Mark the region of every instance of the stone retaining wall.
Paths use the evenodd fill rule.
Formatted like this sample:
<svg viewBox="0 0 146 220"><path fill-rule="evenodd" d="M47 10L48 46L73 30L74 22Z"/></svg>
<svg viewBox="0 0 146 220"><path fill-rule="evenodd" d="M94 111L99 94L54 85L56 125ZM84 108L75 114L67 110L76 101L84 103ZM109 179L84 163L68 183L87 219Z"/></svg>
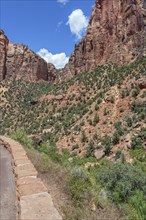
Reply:
<svg viewBox="0 0 146 220"><path fill-rule="evenodd" d="M11 153L12 157L12 161L13 171L15 176L16 188L16 204L18 212L17 215L17 220L62 220L62 218L59 214L54 205L51 197L47 189L43 183L40 178L37 178L38 174L34 166L28 158L24 149L21 144L9 138L2 136L0 136L0 144L7 148L7 150Z"/></svg>

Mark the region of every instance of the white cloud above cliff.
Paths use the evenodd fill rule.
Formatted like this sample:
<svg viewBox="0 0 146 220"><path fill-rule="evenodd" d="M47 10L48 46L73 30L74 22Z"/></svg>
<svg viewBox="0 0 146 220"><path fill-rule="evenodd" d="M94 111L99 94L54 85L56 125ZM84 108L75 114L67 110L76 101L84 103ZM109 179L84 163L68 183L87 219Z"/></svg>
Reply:
<svg viewBox="0 0 146 220"><path fill-rule="evenodd" d="M53 63L57 69L63 68L68 62L69 59L64 52L56 54L53 54L46 49L44 48L41 49L36 53L40 56L48 63Z"/></svg>
<svg viewBox="0 0 146 220"><path fill-rule="evenodd" d="M85 32L87 28L89 20L87 16L85 16L85 15L81 9L77 9L73 11L72 12L68 17L68 20L66 24L69 25L71 33L75 35L77 39L81 39L81 38Z"/></svg>

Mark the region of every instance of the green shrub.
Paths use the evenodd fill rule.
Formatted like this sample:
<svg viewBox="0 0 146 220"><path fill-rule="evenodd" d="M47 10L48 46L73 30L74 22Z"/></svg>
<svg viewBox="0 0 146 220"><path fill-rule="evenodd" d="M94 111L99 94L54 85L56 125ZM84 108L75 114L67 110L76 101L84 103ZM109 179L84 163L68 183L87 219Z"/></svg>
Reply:
<svg viewBox="0 0 146 220"><path fill-rule="evenodd" d="M105 107L104 109L104 116L108 115L109 113L109 112Z"/></svg>
<svg viewBox="0 0 146 220"><path fill-rule="evenodd" d="M109 155L111 151L112 146L111 145L111 137L107 135L102 139L102 145L103 143L105 155Z"/></svg>
<svg viewBox="0 0 146 220"><path fill-rule="evenodd" d="M137 220L145 220L146 218L146 199L142 191L138 190L136 190L134 194L134 195L129 198L128 202L133 208L134 206L135 211L137 215Z"/></svg>
<svg viewBox="0 0 146 220"><path fill-rule="evenodd" d="M85 124L84 120L82 120L80 124L80 126L84 126Z"/></svg>
<svg viewBox="0 0 146 220"><path fill-rule="evenodd" d="M72 151L79 148L79 146L80 145L76 144L72 146Z"/></svg>
<svg viewBox="0 0 146 220"><path fill-rule="evenodd" d="M87 146L86 157L90 157L94 155L94 151L95 147L94 149L94 144L93 140L91 140L88 147Z"/></svg>
<svg viewBox="0 0 146 220"><path fill-rule="evenodd" d="M139 94L140 90L140 88L138 86L136 87L135 88L132 92L132 96L135 97Z"/></svg>
<svg viewBox="0 0 146 220"><path fill-rule="evenodd" d="M81 141L83 142L87 142L87 137L84 130L83 132L82 130L82 134Z"/></svg>
<svg viewBox="0 0 146 220"><path fill-rule="evenodd" d="M25 146L29 148L32 148L34 144L33 140L27 136L27 135L24 129L17 129L17 130L12 132L10 135L11 138L21 143Z"/></svg>
<svg viewBox="0 0 146 220"><path fill-rule="evenodd" d="M115 160L117 160L121 157L122 153L121 150L118 150L115 155Z"/></svg>
<svg viewBox="0 0 146 220"><path fill-rule="evenodd" d="M68 180L67 186L71 195L72 198L74 202L77 206L82 204L85 198L85 197L89 190L90 183L88 178L84 171L81 167L75 167L70 174Z"/></svg>
<svg viewBox="0 0 146 220"><path fill-rule="evenodd" d="M100 175L99 176L99 180L102 186L103 185L105 187L109 194L109 196L113 201L118 202L127 202L130 197L131 196L135 195L135 190L140 190L144 195L146 192L146 176L144 172L137 168L132 165L119 163L116 163L106 169L101 169Z"/></svg>
<svg viewBox="0 0 146 220"><path fill-rule="evenodd" d="M99 107L97 103L95 106L95 111L99 110Z"/></svg>
<svg viewBox="0 0 146 220"><path fill-rule="evenodd" d="M127 117L126 120L127 126L130 127L132 126L132 118L131 117Z"/></svg>
<svg viewBox="0 0 146 220"><path fill-rule="evenodd" d="M123 135L124 131L123 133L122 123L120 121L116 121L118 122L115 122L114 126L116 130L116 131L120 136Z"/></svg>
<svg viewBox="0 0 146 220"><path fill-rule="evenodd" d="M112 143L115 145L119 143L120 140L120 136L118 132L115 132L113 135L112 139Z"/></svg>
<svg viewBox="0 0 146 220"><path fill-rule="evenodd" d="M122 108L120 108L120 113L123 113L124 111L124 109Z"/></svg>
<svg viewBox="0 0 146 220"><path fill-rule="evenodd" d="M137 137L133 137L131 140L131 149L134 149L132 150L137 149L143 148L143 143L141 139L142 138L140 138L136 136Z"/></svg>
<svg viewBox="0 0 146 220"><path fill-rule="evenodd" d="M99 117L96 113L93 120L93 125L96 126L96 125L99 121Z"/></svg>

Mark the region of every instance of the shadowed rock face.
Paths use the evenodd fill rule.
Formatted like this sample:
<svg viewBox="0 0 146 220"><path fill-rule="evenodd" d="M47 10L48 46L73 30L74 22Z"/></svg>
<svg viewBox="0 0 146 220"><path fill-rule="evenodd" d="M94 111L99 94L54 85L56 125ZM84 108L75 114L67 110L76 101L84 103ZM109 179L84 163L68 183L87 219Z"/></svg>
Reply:
<svg viewBox="0 0 146 220"><path fill-rule="evenodd" d="M7 47L9 42L7 37L5 36L3 31L1 29L0 31L0 80L3 80L5 78L6 70L6 59Z"/></svg>
<svg viewBox="0 0 146 220"><path fill-rule="evenodd" d="M27 46L20 44L12 44L5 35L3 31L0 31L0 80L11 78L19 79L22 78L29 81L48 80L48 76L47 63L41 58L27 47Z"/></svg>
<svg viewBox="0 0 146 220"><path fill-rule="evenodd" d="M41 79L50 81L50 82L54 81L59 82L66 81L77 74L95 69L100 64L102 64L108 61L122 65L129 63L139 58L144 54L146 55L146 44L145 40L146 30L146 0L96 0L90 19L86 34L78 45L75 46L75 49L71 56L67 65L62 70L57 70L52 64L48 64L42 59L31 51L28 47L18 44L14 45L8 41L4 33L0 32L0 80L14 76L17 79L22 78L31 81L36 81Z"/></svg>

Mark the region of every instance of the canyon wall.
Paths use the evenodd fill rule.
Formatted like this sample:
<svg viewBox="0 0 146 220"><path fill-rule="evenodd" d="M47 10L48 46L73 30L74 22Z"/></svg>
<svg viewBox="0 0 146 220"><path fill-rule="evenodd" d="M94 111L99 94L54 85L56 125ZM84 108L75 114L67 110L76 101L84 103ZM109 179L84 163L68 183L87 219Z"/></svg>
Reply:
<svg viewBox="0 0 146 220"><path fill-rule="evenodd" d="M0 80L7 79L12 77L16 79L21 79L32 81L44 80L57 83L60 82L65 81L71 78L75 75L84 72L88 72L94 70L97 66L106 62L111 62L116 63L119 65L123 65L131 62L146 54L146 0L96 0L90 19L86 34L82 39L80 43L76 45L74 51L71 55L68 64L63 69L59 70L56 69L53 64L48 64L26 46L19 44L12 44L5 35L3 31L0 31Z"/></svg>
<svg viewBox="0 0 146 220"><path fill-rule="evenodd" d="M30 81L34 81L43 80L47 81L48 79L48 72L47 63L40 57L32 51L26 46L21 44L14 44L9 41L2 30L0 30L0 80L8 79L11 78L18 79L22 79Z"/></svg>
<svg viewBox="0 0 146 220"><path fill-rule="evenodd" d="M92 71L100 64L102 64L108 61L109 62L117 63L119 65L123 65L131 62L141 57L145 53L146 42L145 38L146 34L146 3L139 0L96 0L90 19L86 34L78 45L75 46L75 49L70 58L68 63L64 69L65 70L60 71L59 76L63 81L66 77L66 75L71 76L84 72Z"/></svg>

